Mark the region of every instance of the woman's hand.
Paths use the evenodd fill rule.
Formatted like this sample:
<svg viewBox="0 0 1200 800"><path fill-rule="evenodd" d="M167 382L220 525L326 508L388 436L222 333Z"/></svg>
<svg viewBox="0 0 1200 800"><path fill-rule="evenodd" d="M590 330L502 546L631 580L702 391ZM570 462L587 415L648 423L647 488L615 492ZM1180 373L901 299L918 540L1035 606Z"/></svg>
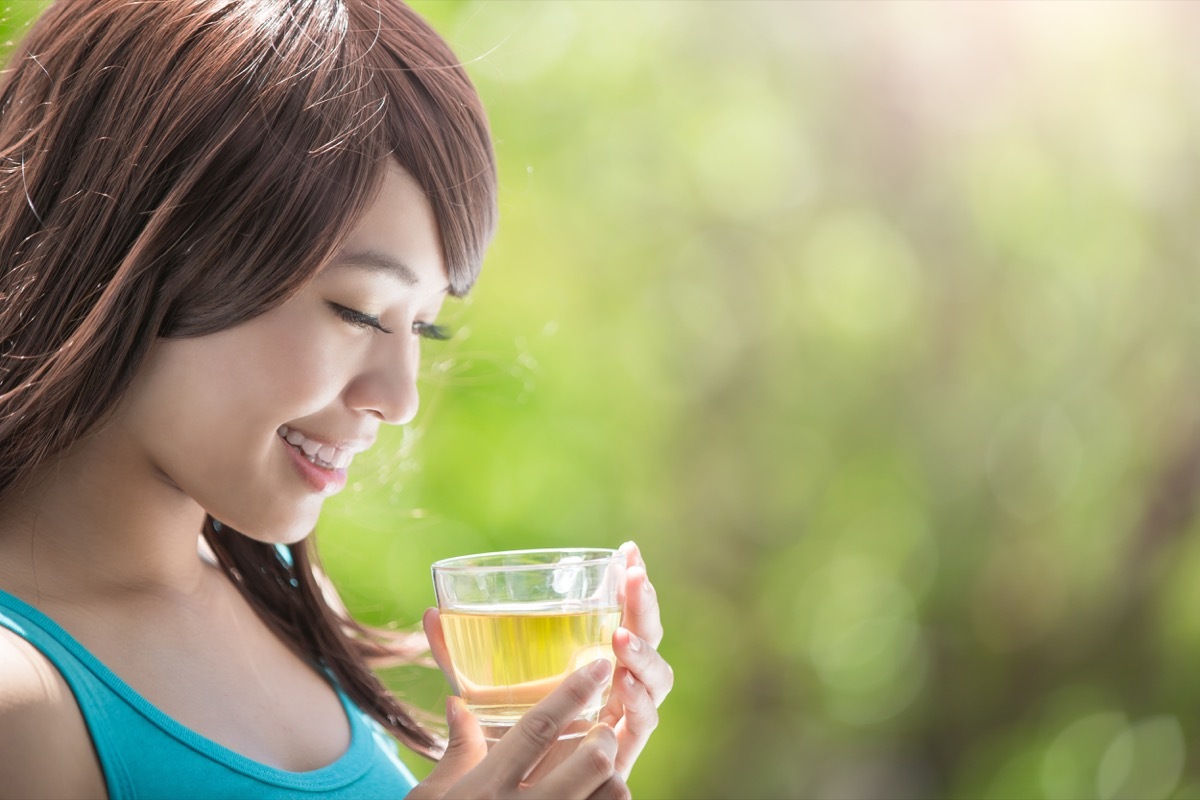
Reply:
<svg viewBox="0 0 1200 800"><path fill-rule="evenodd" d="M648 578L645 563L636 544L628 541L619 548L626 554L625 604L622 625L613 636L613 648L617 661L609 701L600 714L600 722L612 729L616 745L614 768L623 788L631 769L658 723L658 708L673 686L673 670L656 650L663 637L657 596ZM423 625L431 652L456 693L460 693L446 646L438 610L429 608L424 617ZM574 746L580 739L568 739L554 744L551 753L538 767L535 776L537 781L574 757ZM462 710L466 710L459 700L452 698Z"/></svg>
<svg viewBox="0 0 1200 800"><path fill-rule="evenodd" d="M601 691L609 677L611 665L602 659L571 674L559 687L525 714L519 722L489 749L478 723L459 696L447 700L447 717L450 729L447 752L425 781L418 784L408 796L413 800L519 798L554 800L627 800L629 793L622 777L613 769L618 752L616 733L604 724L596 724L568 757L543 774L535 784L526 787L522 781L556 742L559 734Z"/></svg>
<svg viewBox="0 0 1200 800"><path fill-rule="evenodd" d="M613 637L613 648L618 661L609 701L600 716L600 721L613 727L618 745L615 767L620 777L627 779L632 767L658 723L658 708L673 687L673 670L657 651L663 635L657 596L648 578L645 563L636 544L628 541L619 548L626 554L627 560L624 614L622 624Z"/></svg>

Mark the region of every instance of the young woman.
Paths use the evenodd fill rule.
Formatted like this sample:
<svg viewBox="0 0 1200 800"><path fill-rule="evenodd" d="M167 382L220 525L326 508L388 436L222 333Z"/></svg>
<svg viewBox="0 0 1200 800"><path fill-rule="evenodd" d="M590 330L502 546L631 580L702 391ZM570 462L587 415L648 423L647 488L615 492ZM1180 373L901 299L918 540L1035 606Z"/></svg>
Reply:
<svg viewBox="0 0 1200 800"><path fill-rule="evenodd" d="M490 750L461 700L450 700L448 745L417 724L366 666L387 648L341 615L314 569L307 539L325 498L341 488L353 455L369 447L382 425L407 423L417 411L416 377L420 339L444 337L435 320L444 299L470 290L495 224L495 171L486 120L474 89L445 42L397 0L58 0L33 26L0 83L0 556L0 797L401 797L619 797L671 684L671 670L655 649L662 635L656 599L635 546L628 546L627 613L613 643L619 667L597 664L577 672ZM577 710L610 680L614 690L604 718L572 752L558 752L526 780ZM383 731L441 763L416 787ZM447 663L437 613L430 610L424 624L435 658Z"/></svg>

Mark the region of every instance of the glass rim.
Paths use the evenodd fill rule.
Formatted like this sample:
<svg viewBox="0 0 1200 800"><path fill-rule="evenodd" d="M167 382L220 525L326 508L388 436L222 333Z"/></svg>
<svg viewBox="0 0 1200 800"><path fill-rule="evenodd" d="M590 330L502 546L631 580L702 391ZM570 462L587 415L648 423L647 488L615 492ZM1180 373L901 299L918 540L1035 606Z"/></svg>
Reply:
<svg viewBox="0 0 1200 800"><path fill-rule="evenodd" d="M624 558L625 554L618 549L586 547L567 547L565 548L540 548L486 552L442 559L433 563L431 568L435 573L458 572L497 572L524 571L544 569L560 569L564 567L580 567L603 564ZM551 553L566 554L605 554L601 556L564 563L560 561L554 562L523 564L500 564L484 565L466 562L494 557L545 554Z"/></svg>

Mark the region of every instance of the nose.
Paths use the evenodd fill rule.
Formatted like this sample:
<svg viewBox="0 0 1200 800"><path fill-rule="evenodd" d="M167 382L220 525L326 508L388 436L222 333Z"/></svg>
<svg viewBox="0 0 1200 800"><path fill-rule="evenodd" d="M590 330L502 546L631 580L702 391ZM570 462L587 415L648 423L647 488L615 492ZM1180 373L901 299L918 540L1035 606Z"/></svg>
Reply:
<svg viewBox="0 0 1200 800"><path fill-rule="evenodd" d="M351 409L372 415L389 424L406 424L414 418L420 405L417 387L418 350L415 345L389 348L380 348L380 352L352 379L345 391L345 402Z"/></svg>

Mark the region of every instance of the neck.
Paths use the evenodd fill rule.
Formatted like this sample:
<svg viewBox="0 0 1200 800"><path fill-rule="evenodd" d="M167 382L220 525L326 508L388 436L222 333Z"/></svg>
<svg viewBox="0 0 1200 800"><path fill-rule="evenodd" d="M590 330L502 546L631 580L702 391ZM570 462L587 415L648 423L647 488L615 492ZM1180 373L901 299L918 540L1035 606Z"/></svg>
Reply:
<svg viewBox="0 0 1200 800"><path fill-rule="evenodd" d="M0 499L0 586L27 599L77 602L98 596L188 594L199 590L206 569L198 554L198 537L205 517L202 507L174 486L163 474L120 439L103 431L81 440L63 454L24 477Z"/></svg>

